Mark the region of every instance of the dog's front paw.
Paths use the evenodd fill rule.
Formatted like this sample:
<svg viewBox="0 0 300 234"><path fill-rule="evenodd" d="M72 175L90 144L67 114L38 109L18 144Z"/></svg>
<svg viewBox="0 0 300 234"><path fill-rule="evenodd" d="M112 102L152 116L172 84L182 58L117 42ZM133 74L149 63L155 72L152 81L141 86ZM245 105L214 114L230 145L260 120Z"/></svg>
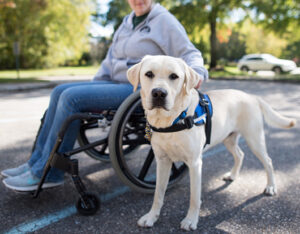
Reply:
<svg viewBox="0 0 300 234"><path fill-rule="evenodd" d="M225 181L229 181L230 182L235 180L235 176L231 174L233 173L230 172L228 172L224 174L223 179Z"/></svg>
<svg viewBox="0 0 300 234"><path fill-rule="evenodd" d="M192 219L191 219L187 217L181 221L181 229L188 231L195 230L197 229L198 218Z"/></svg>
<svg viewBox="0 0 300 234"><path fill-rule="evenodd" d="M265 190L264 189L264 194L268 196L272 196L277 194L277 191L276 186L267 186Z"/></svg>
<svg viewBox="0 0 300 234"><path fill-rule="evenodd" d="M157 220L159 216L157 215L152 215L150 212L140 218L137 223L141 227L152 227L153 225Z"/></svg>

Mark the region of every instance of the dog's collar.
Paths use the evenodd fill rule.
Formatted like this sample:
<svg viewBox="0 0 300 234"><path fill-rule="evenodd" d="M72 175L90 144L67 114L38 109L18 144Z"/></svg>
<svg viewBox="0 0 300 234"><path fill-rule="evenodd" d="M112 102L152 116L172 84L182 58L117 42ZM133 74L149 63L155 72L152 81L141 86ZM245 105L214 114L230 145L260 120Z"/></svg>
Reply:
<svg viewBox="0 0 300 234"><path fill-rule="evenodd" d="M197 90L199 95L199 103L196 108L194 116L187 116L187 112L188 108L185 110L174 120L172 125L168 127L164 128L156 128L152 126L147 122L146 131L146 138L149 139L151 138L151 130L155 132L161 132L165 133L176 132L191 128L195 125L197 126L205 124L206 125L205 129L206 135L206 144L209 144L210 142L211 123L211 119L213 112L212 104L208 95L204 94Z"/></svg>

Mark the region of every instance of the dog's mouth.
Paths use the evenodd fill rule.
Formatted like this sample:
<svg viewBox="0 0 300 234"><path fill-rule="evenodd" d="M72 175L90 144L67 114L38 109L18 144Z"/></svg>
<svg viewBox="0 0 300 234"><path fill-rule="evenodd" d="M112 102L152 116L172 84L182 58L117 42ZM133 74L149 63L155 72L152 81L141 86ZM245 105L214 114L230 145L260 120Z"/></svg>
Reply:
<svg viewBox="0 0 300 234"><path fill-rule="evenodd" d="M168 107L167 109L166 101L164 100L157 99L153 99L151 104L151 108L148 110L157 109L163 109L167 111L169 111Z"/></svg>

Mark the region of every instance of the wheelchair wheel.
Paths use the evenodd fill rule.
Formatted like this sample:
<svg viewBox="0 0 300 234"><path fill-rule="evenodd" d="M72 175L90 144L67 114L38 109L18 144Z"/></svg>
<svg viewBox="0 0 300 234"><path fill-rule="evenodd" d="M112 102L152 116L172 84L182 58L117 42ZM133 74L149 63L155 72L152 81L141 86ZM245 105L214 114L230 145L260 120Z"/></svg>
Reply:
<svg viewBox="0 0 300 234"><path fill-rule="evenodd" d="M95 194L91 193L87 192L89 193L85 193L81 198L79 198L76 204L76 208L78 212L82 215L86 216L93 215L97 212L100 206L100 202L98 198Z"/></svg>
<svg viewBox="0 0 300 234"><path fill-rule="evenodd" d="M113 120L109 136L109 151L112 164L116 172L122 181L133 189L140 192L147 193L153 193L155 189L156 179L156 165L153 152L149 141L144 138L146 121L143 110L141 105L141 101L139 92L135 92L126 99L118 109ZM181 179L187 170L186 164L180 162L178 163L173 163L168 188L173 185ZM125 146L135 148L135 150L128 152L124 151Z"/></svg>
<svg viewBox="0 0 300 234"><path fill-rule="evenodd" d="M81 124L77 140L80 146L85 146L99 140L104 140L104 143L86 150L85 151L89 156L97 160L104 162L110 162L108 142L108 136L110 129L111 121L113 118L114 114L113 112L109 112L104 114L103 118L100 119L100 123L98 118L87 120L83 120ZM124 146L124 151L127 153L131 152L136 146L130 145L132 146Z"/></svg>
<svg viewBox="0 0 300 234"><path fill-rule="evenodd" d="M98 140L105 139L105 143L101 145L85 150L85 154L86 153L91 157L97 160L99 160L103 162L110 162L110 159L108 149L108 137L109 127L102 128L102 132L99 128L98 123L98 119L93 119L88 121L84 120L81 125L77 139L78 142L80 146L88 145L94 141Z"/></svg>

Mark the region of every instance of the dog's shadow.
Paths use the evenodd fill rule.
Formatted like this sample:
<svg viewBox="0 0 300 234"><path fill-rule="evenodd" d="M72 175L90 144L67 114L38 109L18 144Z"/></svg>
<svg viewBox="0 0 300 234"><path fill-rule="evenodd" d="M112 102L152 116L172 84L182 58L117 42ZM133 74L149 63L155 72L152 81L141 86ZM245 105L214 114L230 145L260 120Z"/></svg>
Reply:
<svg viewBox="0 0 300 234"><path fill-rule="evenodd" d="M264 194L260 194L250 198L244 202L239 205L235 207L224 210L220 212L214 213L211 214L206 216L202 216L199 220L198 226L200 229L204 227L207 227L204 229L209 229L209 233L229 233L225 231L218 229L217 226L223 222L227 220L229 220L233 218L238 214L246 207L256 202L265 197L265 195ZM233 181L224 181L225 183L219 187L207 193L206 196L210 196L211 195L219 192L227 188L232 182Z"/></svg>
<svg viewBox="0 0 300 234"><path fill-rule="evenodd" d="M233 181L226 180L222 180L224 181L224 184L213 190L207 193L206 195L209 196L219 192L227 188Z"/></svg>

